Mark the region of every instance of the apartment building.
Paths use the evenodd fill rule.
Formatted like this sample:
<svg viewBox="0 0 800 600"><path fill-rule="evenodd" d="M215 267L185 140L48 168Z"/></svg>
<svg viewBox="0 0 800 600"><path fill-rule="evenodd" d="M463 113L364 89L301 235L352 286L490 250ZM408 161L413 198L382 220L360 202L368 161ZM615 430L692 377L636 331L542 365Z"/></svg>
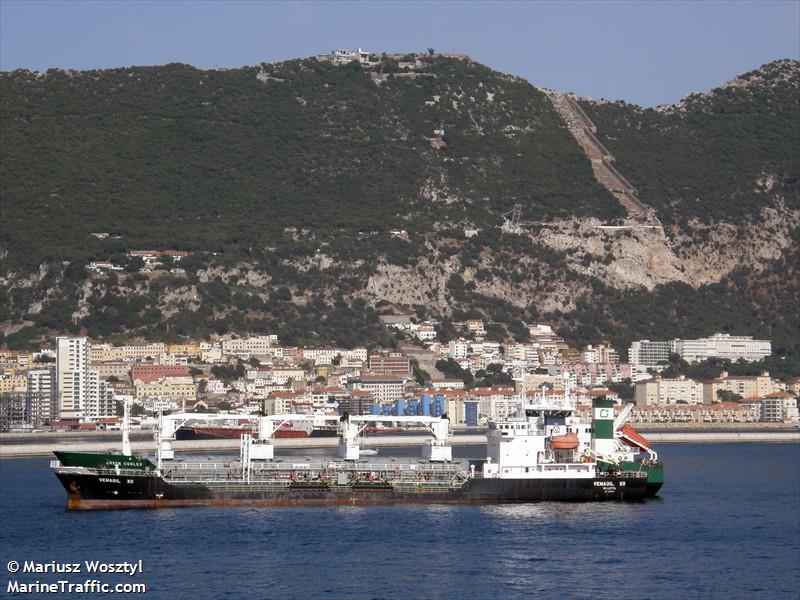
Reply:
<svg viewBox="0 0 800 600"><path fill-rule="evenodd" d="M354 384L354 388L370 392L375 403L382 404L388 404L393 403L404 396L404 389L406 378L398 375L388 374L370 374L366 375L362 375L359 381Z"/></svg>
<svg viewBox="0 0 800 600"><path fill-rule="evenodd" d="M744 397L758 396L763 397L774 392L782 391L785 386L782 382L772 379L768 372L753 376L731 376L726 372L722 372L719 378L704 382L704 402L713 402L719 400L719 391L726 391Z"/></svg>
<svg viewBox="0 0 800 600"><path fill-rule="evenodd" d="M373 354L369 356L369 369L372 373L379 374L386 374L390 373L400 375L409 375L411 371L411 366L409 358L400 352L385 352L387 353Z"/></svg>
<svg viewBox="0 0 800 600"><path fill-rule="evenodd" d="M674 351L684 360L690 363L699 362L712 358L728 359L734 362L741 359L750 362L759 361L771 354L771 342L767 340L757 340L750 336L732 336L728 334L718 333L709 337L690 340L675 339L673 343Z"/></svg>
<svg viewBox="0 0 800 600"><path fill-rule="evenodd" d="M669 359L669 355L673 352L673 342L667 341L660 341L640 340L632 342L629 348L628 358L631 366L639 372L645 372L650 368L656 368L667 363Z"/></svg>

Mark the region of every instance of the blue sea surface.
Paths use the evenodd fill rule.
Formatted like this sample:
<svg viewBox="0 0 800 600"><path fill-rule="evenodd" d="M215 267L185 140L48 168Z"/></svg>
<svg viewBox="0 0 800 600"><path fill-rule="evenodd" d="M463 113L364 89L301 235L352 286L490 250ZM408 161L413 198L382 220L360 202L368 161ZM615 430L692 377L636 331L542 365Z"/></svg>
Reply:
<svg viewBox="0 0 800 600"><path fill-rule="evenodd" d="M66 580L75 583L94 578L110 583L121 581L147 584L146 598L205 600L230 598L299 599L334 598L363 599L638 598L743 598L798 599L800 591L800 444L663 444L657 448L666 466L666 482L659 498L642 503L542 504L491 506L400 506L291 508L204 507L154 510L66 512L66 494L48 467L50 458L0 459L0 596L6 596L10 579L22 582ZM74 574L8 574L7 561L80 562L89 559L108 561L143 561L144 573L133 576ZM479 448L456 448L456 454L478 456Z"/></svg>

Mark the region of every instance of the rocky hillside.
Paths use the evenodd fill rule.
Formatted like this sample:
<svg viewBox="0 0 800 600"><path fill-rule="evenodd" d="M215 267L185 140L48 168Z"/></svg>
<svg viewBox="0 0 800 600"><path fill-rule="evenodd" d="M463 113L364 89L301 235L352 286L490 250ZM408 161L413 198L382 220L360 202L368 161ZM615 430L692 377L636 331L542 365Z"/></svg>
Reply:
<svg viewBox="0 0 800 600"><path fill-rule="evenodd" d="M289 343L392 343L376 318L382 312L406 309L445 320L479 314L505 325L494 334L525 338L522 322L547 318L576 343L611 341L621 346L638 337L663 338L726 331L772 336L781 354L797 361L798 234L800 221L800 103L798 62L780 60L716 90L655 111L625 104L577 99L600 144L654 218L646 221L618 201L621 192L599 174L597 160L549 95L522 80L493 71L468 59L435 56L382 57L370 66L330 64L311 59L222 71L202 71L183 65L92 72L2 73L0 79L2 227L0 231L0 315L8 345L19 346L59 330L83 331L91 335L166 339L231 332L277 331ZM166 268L143 274L125 252L150 248L191 250L177 274ZM94 273L84 268L92 260L122 265L123 271ZM516 203L523 209L519 224L507 222Z"/></svg>

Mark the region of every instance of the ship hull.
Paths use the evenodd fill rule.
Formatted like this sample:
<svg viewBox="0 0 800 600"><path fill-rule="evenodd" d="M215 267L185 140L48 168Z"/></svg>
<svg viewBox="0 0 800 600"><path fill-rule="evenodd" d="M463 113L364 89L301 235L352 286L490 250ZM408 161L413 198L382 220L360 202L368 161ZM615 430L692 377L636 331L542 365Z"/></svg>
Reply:
<svg viewBox="0 0 800 600"><path fill-rule="evenodd" d="M626 471L635 472L642 472L647 474L647 495L653 497L657 495L664 483L664 468L662 463L658 462L634 462L622 461L618 466Z"/></svg>
<svg viewBox="0 0 800 600"><path fill-rule="evenodd" d="M237 505L278 506L343 504L354 505L414 503L429 504L491 504L560 501L576 502L591 501L641 501L647 493L646 478L607 476L577 479L495 479L471 478L460 487L433 490L424 486L399 489L388 484L359 486L314 484L297 487L272 487L256 483L246 483L237 480L194 483L172 483L152 474L127 476L59 471L57 475L68 494L67 507L74 510L135 508L156 508L209 505Z"/></svg>

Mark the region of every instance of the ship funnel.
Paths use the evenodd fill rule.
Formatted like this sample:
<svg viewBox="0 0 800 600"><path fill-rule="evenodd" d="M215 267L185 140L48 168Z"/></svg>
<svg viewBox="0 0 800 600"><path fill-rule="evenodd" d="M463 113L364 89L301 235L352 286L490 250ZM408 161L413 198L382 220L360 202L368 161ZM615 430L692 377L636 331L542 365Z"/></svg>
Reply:
<svg viewBox="0 0 800 600"><path fill-rule="evenodd" d="M614 436L614 402L606 397L598 397L593 400L592 439L593 451L604 454L613 452L615 447Z"/></svg>

